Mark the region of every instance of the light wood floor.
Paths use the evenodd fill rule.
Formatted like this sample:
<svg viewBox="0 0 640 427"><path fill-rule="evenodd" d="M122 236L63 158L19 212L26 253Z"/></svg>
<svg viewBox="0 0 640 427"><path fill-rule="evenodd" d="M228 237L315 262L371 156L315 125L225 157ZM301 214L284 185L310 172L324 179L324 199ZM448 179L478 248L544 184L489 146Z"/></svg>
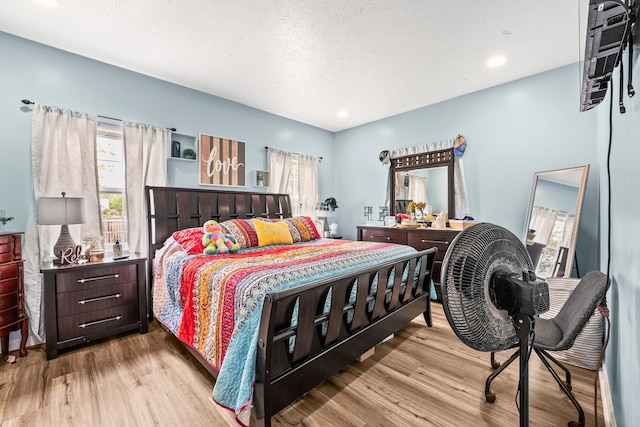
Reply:
<svg viewBox="0 0 640 427"><path fill-rule="evenodd" d="M61 354L57 359L47 362L43 346L30 348L29 355L13 364L0 362L0 426L218 426L235 425L230 414L211 401L211 393L214 381L171 336L154 323L146 335L131 334L102 341ZM434 327L428 329L420 316L402 330L393 339L378 347L374 355L362 362L356 362L276 415L272 421L274 426L517 426L520 418L515 404L518 372L517 362L495 380L492 388L498 397L494 404L486 403L484 396L484 380L491 372L488 353L480 353L468 348L457 339L446 321L440 305L434 303ZM577 413L536 357L532 355L530 369L530 426L566 426L569 421L577 419ZM594 426L593 392L595 372L571 366L574 392L585 410L587 425ZM598 426L604 424L600 405ZM502 352L498 360L505 360L509 352Z"/></svg>

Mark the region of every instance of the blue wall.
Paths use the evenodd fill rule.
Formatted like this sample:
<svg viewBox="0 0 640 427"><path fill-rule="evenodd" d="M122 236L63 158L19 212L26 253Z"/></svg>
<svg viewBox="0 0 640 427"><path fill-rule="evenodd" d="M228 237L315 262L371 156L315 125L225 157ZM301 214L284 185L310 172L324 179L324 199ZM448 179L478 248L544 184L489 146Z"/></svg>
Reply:
<svg viewBox="0 0 640 427"><path fill-rule="evenodd" d="M542 74L481 91L337 133L335 142L336 197L340 204L337 220L345 237L354 238L356 225L363 223L363 205L384 205L388 168L378 161L379 151L451 139L459 133L466 137L468 144L463 160L471 215L478 220L495 223L505 227L520 237L524 237L526 215L534 173L538 172L590 164L591 168L586 191L576 251L582 272L598 268L598 160L596 156L596 112L578 113L581 73L578 63Z"/></svg>
<svg viewBox="0 0 640 427"><path fill-rule="evenodd" d="M0 146L4 154L0 171L0 208L16 219L7 224L7 231L23 231L27 225L27 218L33 206L33 185L31 175L31 109L19 101L25 99L66 109L150 124L176 128L178 133L197 136L200 132L246 142L246 167L248 184L254 170L266 170L266 146L323 157L319 166L320 196L326 198L334 187L333 133L220 98L52 48L0 32L0 56L2 60L0 83L0 114L3 130ZM197 163L171 160L168 164L168 186L198 187ZM247 191L258 190L248 185Z"/></svg>
<svg viewBox="0 0 640 427"><path fill-rule="evenodd" d="M623 97L627 112L620 115L618 107L618 93L619 75L616 71L612 84L614 99L611 158L611 262L610 267L612 282L609 299L611 326L611 338L605 358L616 418L618 426L638 425L640 417L640 335L639 329L640 323L640 192L637 187L640 179L640 98L637 94L634 98ZM601 193L600 205L601 213L601 271L607 272L607 249L608 209L606 161L609 137L609 95L607 100L597 108L598 119L597 140L598 156L602 165L600 169ZM637 92L640 88L638 57L640 53L640 47L634 50L633 83ZM624 69L628 70L627 54L623 56Z"/></svg>

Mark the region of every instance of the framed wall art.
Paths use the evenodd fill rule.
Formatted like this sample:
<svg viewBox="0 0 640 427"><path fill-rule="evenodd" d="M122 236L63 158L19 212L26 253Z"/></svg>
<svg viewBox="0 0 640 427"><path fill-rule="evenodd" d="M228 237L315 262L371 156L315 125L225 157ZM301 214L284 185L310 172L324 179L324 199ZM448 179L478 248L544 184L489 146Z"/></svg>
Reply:
<svg viewBox="0 0 640 427"><path fill-rule="evenodd" d="M229 186L246 186L245 167L245 143L240 141L203 134L199 134L199 184L204 185Z"/></svg>

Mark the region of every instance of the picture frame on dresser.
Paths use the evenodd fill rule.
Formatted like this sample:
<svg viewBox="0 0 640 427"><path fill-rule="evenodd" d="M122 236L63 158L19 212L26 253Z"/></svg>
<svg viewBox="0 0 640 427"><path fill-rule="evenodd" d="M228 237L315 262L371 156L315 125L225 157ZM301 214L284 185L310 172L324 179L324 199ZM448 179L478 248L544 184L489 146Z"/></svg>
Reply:
<svg viewBox="0 0 640 427"><path fill-rule="evenodd" d="M48 360L58 357L59 350L69 348L113 335L136 330L143 334L148 332L146 288L146 257L131 257L117 260L109 259L99 262L60 266L52 265L42 269L44 285L45 320L47 327L46 351Z"/></svg>
<svg viewBox="0 0 640 427"><path fill-rule="evenodd" d="M25 312L24 297L24 272L22 256L22 233L15 233L1 232L0 237L0 349L2 355L8 355L9 349L9 332L20 330L21 338L19 349L19 355L24 358L28 353L26 349L26 343L28 335L28 318Z"/></svg>

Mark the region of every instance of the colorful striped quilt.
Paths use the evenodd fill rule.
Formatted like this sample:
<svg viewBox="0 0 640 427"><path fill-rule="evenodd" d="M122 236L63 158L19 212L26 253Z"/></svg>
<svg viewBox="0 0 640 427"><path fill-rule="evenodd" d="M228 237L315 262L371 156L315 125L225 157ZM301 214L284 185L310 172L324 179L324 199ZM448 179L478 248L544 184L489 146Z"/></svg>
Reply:
<svg viewBox="0 0 640 427"><path fill-rule="evenodd" d="M154 270L153 305L155 317L180 339L203 355L210 365L219 372L213 391L213 398L218 404L235 411L237 419L243 424L248 425L255 373L256 349L261 312L265 294L271 291L279 291L371 266L416 252L412 247L382 243L321 239L303 243L246 249L237 254L215 255L186 255L177 243L171 241L157 253Z"/></svg>

